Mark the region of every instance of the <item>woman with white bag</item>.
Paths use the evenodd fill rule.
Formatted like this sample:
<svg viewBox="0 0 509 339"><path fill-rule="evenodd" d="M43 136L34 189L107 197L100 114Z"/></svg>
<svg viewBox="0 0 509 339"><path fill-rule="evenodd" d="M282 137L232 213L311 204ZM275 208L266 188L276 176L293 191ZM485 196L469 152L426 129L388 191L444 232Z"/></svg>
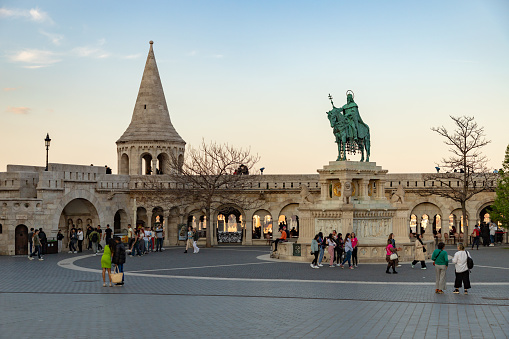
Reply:
<svg viewBox="0 0 509 339"><path fill-rule="evenodd" d="M387 274L391 274L390 269L392 266L393 274L399 273L395 271L395 268L396 262L398 258L397 253L397 249L393 246L391 238L387 240L386 253L386 260L388 263L386 271Z"/></svg>

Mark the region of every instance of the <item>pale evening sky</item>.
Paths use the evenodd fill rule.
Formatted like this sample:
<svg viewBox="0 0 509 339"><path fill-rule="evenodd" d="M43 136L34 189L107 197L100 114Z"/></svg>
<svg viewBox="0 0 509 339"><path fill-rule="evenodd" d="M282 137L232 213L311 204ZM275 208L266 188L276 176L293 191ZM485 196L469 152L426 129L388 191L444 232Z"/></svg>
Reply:
<svg viewBox="0 0 509 339"><path fill-rule="evenodd" d="M443 140L429 128L441 125L453 128L449 115L473 115L492 141L484 150L493 168L500 168L509 139L509 1L143 1L0 1L0 171L4 171L7 164L45 165L44 139L48 131L51 137L50 162L108 166L117 171L116 141L129 125L151 39L173 125L189 146L199 145L202 138L249 148L262 157L257 168L266 167L265 174L311 174L337 157L337 148L325 112L331 108L327 95L332 93L336 106L345 104L345 91L352 88L362 118L371 128L371 160L392 172L434 172L435 163L448 154Z"/></svg>

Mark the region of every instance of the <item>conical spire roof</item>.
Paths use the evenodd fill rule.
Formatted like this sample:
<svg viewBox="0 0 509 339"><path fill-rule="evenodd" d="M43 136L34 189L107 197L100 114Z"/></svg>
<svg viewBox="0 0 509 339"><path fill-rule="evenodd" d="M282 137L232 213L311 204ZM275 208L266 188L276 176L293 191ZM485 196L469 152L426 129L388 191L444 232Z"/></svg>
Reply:
<svg viewBox="0 0 509 339"><path fill-rule="evenodd" d="M153 41L150 41L150 47L146 62L144 71L130 125L128 127L117 143L122 143L132 141L163 141L185 143L173 126L171 122L168 109L155 58L153 50Z"/></svg>

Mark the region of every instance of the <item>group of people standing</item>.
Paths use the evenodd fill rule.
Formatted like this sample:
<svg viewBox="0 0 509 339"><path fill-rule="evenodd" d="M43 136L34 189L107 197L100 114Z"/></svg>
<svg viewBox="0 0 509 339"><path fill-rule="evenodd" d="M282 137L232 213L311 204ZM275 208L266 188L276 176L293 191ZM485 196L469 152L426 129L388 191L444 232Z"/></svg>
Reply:
<svg viewBox="0 0 509 339"><path fill-rule="evenodd" d="M460 293L459 289L463 286L464 290L464 294L468 294L468 291L471 287L469 276L470 270L468 266L468 259L471 258L469 253L465 249L463 243L458 243L457 247L457 251L452 259L452 263L455 264L455 280L453 293L458 294ZM439 294L443 294L446 289L446 273L449 261L447 252L444 250L445 246L444 242L440 242L431 257L435 266L436 278L436 286L435 293Z"/></svg>
<svg viewBox="0 0 509 339"><path fill-rule="evenodd" d="M144 228L140 226L136 229L133 229L129 223L128 228L128 245L130 252L133 257L137 255L142 256L151 252L162 252L163 248L162 247L165 234L164 233L164 229L162 223L156 226L151 228L147 227Z"/></svg>
<svg viewBox="0 0 509 339"><path fill-rule="evenodd" d="M354 232L346 234L344 240L341 233L338 234L335 230L326 237L325 238L322 232L317 233L311 243L311 254L315 256L310 266L315 269L323 266L322 261L323 260L326 247L329 255L329 267L339 267L344 268L344 264L348 261L349 268L354 270L354 267L358 267L358 258L357 254L358 248L358 240Z"/></svg>
<svg viewBox="0 0 509 339"><path fill-rule="evenodd" d="M29 252L28 259L33 260L35 255L37 255L39 262L44 260L42 256L44 246L47 241L46 235L42 228L38 229L31 228L28 235L29 241Z"/></svg>
<svg viewBox="0 0 509 339"><path fill-rule="evenodd" d="M488 224L484 222L479 225L475 225L472 234L473 239L472 244L472 251L476 245L478 251L480 243L482 237L482 245L486 247L486 246L493 247L495 246L495 236L498 229L495 223L491 222Z"/></svg>

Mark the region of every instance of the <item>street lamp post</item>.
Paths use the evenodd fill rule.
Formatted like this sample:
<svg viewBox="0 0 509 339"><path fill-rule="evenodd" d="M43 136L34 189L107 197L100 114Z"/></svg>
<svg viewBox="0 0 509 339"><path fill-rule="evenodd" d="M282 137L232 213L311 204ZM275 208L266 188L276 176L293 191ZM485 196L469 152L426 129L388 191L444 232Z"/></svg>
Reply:
<svg viewBox="0 0 509 339"><path fill-rule="evenodd" d="M49 133L47 133L47 135L45 139L44 138L46 149L46 166L45 171L48 171L48 160L49 148L51 140L49 136Z"/></svg>

